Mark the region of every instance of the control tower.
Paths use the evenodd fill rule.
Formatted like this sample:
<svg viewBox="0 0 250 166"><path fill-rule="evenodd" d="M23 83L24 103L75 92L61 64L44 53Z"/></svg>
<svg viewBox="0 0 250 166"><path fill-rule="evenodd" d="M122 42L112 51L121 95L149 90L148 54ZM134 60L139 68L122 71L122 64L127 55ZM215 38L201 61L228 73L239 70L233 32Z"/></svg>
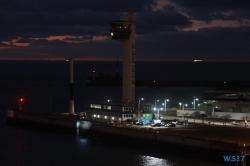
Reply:
<svg viewBox="0 0 250 166"><path fill-rule="evenodd" d="M129 13L122 16L119 21L114 21L110 22L111 26L111 35L112 39L118 40L122 42L123 48L123 95L122 100L125 102L134 102L135 100L135 48L135 13Z"/></svg>

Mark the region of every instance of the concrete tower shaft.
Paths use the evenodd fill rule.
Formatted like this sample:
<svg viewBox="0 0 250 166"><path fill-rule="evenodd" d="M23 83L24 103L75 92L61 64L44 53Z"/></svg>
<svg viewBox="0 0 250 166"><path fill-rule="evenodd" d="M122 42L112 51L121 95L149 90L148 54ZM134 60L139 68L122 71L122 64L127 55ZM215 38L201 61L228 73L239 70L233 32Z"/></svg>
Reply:
<svg viewBox="0 0 250 166"><path fill-rule="evenodd" d="M73 79L73 58L69 58L70 64L70 93L69 108L69 114L74 114L74 99L73 90L74 92L73 88L74 90Z"/></svg>
<svg viewBox="0 0 250 166"><path fill-rule="evenodd" d="M111 35L112 39L118 40L122 42L123 48L123 101L126 102L134 102L135 100L135 13L130 13L123 15L119 21L116 21L110 22L111 26Z"/></svg>

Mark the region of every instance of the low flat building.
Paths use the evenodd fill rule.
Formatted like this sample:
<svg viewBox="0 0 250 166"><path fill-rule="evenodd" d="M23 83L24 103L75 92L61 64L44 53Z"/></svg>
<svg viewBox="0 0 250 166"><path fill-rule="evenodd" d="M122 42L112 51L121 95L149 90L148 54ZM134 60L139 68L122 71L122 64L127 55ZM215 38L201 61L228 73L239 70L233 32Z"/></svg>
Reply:
<svg viewBox="0 0 250 166"><path fill-rule="evenodd" d="M153 116L152 105L147 103L136 103L128 103L113 101L109 101L109 100L105 102L92 101L88 101L85 103L85 107L86 115L92 119L94 121L102 122L119 123L134 119L138 120L143 119L148 119L152 120Z"/></svg>
<svg viewBox="0 0 250 166"><path fill-rule="evenodd" d="M206 113L208 115L216 115L219 117L224 116L227 114L231 116L230 120L231 119L235 119L242 120L244 116L249 116L249 120L250 118L250 112L249 114L250 106L250 91L207 91L204 100L203 109Z"/></svg>
<svg viewBox="0 0 250 166"><path fill-rule="evenodd" d="M185 110L176 110L176 116L181 117L190 117L188 118L193 117L194 117L196 111L197 112L200 114L198 115L205 114L205 111L201 110L187 109L183 109Z"/></svg>

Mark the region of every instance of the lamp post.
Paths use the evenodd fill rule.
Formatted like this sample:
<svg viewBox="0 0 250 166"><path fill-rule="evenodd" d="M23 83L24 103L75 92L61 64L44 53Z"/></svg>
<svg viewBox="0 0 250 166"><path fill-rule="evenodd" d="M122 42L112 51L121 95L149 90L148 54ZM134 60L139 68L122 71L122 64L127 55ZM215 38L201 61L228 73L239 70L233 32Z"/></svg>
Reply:
<svg viewBox="0 0 250 166"><path fill-rule="evenodd" d="M141 114L140 116L141 109L141 102L142 100L143 102L144 98L139 98L138 107L138 122L140 119Z"/></svg>
<svg viewBox="0 0 250 166"><path fill-rule="evenodd" d="M194 95L194 99L193 105L195 110L195 100L198 101L198 99L197 97L196 99Z"/></svg>
<svg viewBox="0 0 250 166"><path fill-rule="evenodd" d="M162 107L163 105L166 109L165 103L162 103ZM161 109L162 111L162 108ZM164 108L164 110L165 110L165 109ZM166 111L165 112L166 114Z"/></svg>
<svg viewBox="0 0 250 166"><path fill-rule="evenodd" d="M156 107L154 107L154 111L156 115Z"/></svg>
<svg viewBox="0 0 250 166"><path fill-rule="evenodd" d="M155 110L157 110L156 102L159 102L159 100L155 99ZM158 118L159 116L159 108L158 110Z"/></svg>
<svg viewBox="0 0 250 166"><path fill-rule="evenodd" d="M165 109L165 115L166 113L166 102L169 102L169 99L165 99L165 105L164 103Z"/></svg>
<svg viewBox="0 0 250 166"><path fill-rule="evenodd" d="M156 106L156 102L159 102L159 100L155 99L155 108L158 108Z"/></svg>
<svg viewBox="0 0 250 166"><path fill-rule="evenodd" d="M160 114L157 115L159 116L158 119L160 119ZM160 108L161 112L163 109L164 108ZM158 110L159 110L159 109L158 108Z"/></svg>
<svg viewBox="0 0 250 166"><path fill-rule="evenodd" d="M181 107L182 103L179 103L179 104L181 110Z"/></svg>
<svg viewBox="0 0 250 166"><path fill-rule="evenodd" d="M183 104L183 121L184 119L184 107L188 105L187 104Z"/></svg>

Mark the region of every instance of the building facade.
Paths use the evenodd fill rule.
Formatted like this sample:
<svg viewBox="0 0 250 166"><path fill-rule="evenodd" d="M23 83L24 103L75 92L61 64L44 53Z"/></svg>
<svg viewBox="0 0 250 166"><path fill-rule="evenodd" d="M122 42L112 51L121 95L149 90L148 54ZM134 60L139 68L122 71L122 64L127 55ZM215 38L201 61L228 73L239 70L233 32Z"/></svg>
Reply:
<svg viewBox="0 0 250 166"><path fill-rule="evenodd" d="M217 115L218 117L223 116L227 114L231 116L231 119L235 119L242 120L244 116L250 116L249 109L250 111L250 92L244 91L208 91L210 92L206 92L206 96L204 99L204 104L203 108L207 115Z"/></svg>
<svg viewBox="0 0 250 166"><path fill-rule="evenodd" d="M132 103L116 102L110 101L104 102L88 101L85 103L85 107L86 115L94 121L102 122L115 123L121 123L132 119L137 120L144 119L144 118L152 120L153 116L152 105L150 104L145 103L141 103L139 109L141 110L138 110L138 103Z"/></svg>

